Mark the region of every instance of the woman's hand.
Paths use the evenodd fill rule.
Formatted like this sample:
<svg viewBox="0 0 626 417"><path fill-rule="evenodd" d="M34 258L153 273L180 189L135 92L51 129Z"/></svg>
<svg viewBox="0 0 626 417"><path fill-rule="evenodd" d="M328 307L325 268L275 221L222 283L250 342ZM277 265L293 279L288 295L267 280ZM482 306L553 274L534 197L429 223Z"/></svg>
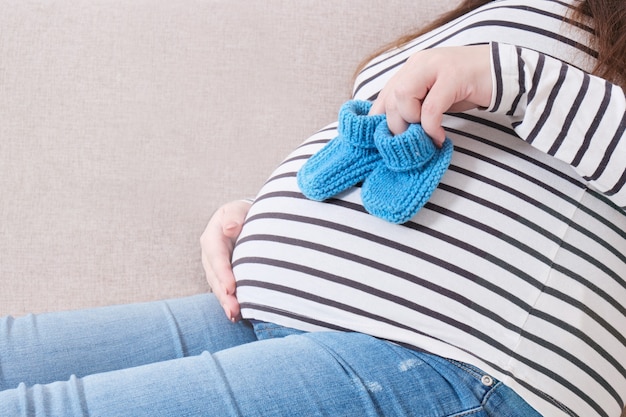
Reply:
<svg viewBox="0 0 626 417"><path fill-rule="evenodd" d="M240 200L225 204L214 213L201 237L202 261L208 283L221 304L229 320L234 321L239 320L240 309L236 294L236 284L231 265L231 259L235 242L241 231L246 216L251 205L249 202Z"/></svg>
<svg viewBox="0 0 626 417"><path fill-rule="evenodd" d="M397 73L388 81L371 108L370 114L386 114L390 131L396 135L405 131L410 123L421 123L425 131L439 147L445 139L445 132L441 125L444 113L464 111L476 107L488 107L491 101L492 91L490 45L480 45L478 46L450 47L434 48L418 52L411 56Z"/></svg>

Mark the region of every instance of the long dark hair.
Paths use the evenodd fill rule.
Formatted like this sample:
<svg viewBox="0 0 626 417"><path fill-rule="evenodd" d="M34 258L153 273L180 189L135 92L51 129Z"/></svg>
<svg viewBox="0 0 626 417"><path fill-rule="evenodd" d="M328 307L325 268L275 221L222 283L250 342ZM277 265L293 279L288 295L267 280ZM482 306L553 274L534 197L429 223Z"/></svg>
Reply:
<svg viewBox="0 0 626 417"><path fill-rule="evenodd" d="M593 21L595 36L590 39L591 45L598 53L596 66L592 73L619 85L626 90L626 1L620 0L582 0L573 10L571 18L575 21L581 21L586 17L590 17ZM492 0L463 0L457 7L442 15L432 22L418 30L408 33L386 45L365 59L358 68L357 72L363 69L370 60L381 53L388 50L405 44L417 37L459 17L477 8L490 2Z"/></svg>

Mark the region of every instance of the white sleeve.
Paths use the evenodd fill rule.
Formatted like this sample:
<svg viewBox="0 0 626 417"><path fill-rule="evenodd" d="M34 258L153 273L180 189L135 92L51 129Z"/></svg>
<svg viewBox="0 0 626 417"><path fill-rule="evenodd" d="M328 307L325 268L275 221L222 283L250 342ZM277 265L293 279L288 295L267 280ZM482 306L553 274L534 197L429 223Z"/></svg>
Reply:
<svg viewBox="0 0 626 417"><path fill-rule="evenodd" d="M512 127L519 136L534 147L571 165L591 186L604 194L620 207L626 207L626 142L625 138L626 120L626 101L623 90L617 86L552 57L527 48L495 42L491 44L492 54L492 70L494 89L489 111L509 116Z"/></svg>

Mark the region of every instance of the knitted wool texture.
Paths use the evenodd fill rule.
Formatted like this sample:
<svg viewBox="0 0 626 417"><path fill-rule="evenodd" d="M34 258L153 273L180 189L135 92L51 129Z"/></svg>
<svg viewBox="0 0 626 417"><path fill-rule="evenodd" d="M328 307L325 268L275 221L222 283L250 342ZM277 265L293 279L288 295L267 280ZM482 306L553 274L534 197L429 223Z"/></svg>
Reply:
<svg viewBox="0 0 626 417"><path fill-rule="evenodd" d="M437 187L442 177L449 166L453 149L452 143L447 137L441 148L436 147L431 139L424 131L420 124L411 124L405 132L395 136L389 131L386 123L380 123L375 131L374 136L375 145L380 153L382 160L363 183L361 194L364 207L369 213L393 223L400 224L409 220L423 207Z"/></svg>
<svg viewBox="0 0 626 417"><path fill-rule="evenodd" d="M372 103L368 101L352 100L345 103L339 111L338 136L329 142L319 151L307 160L297 175L297 184L304 195L311 200L320 201L326 200L364 180L381 161L381 156L377 150L374 141L374 133L378 125L386 119L384 115L368 115Z"/></svg>
<svg viewBox="0 0 626 417"><path fill-rule="evenodd" d="M409 220L423 207L437 187L450 162L453 149L452 143L447 137L441 148L437 148L419 124L411 124L404 133L394 136L388 129L385 115L368 115L372 103L367 101L351 100L342 105L339 114L338 135L310 158L297 173L297 183L303 194L311 200L323 201L363 181L361 193L364 208L371 214L393 223L400 224Z"/></svg>

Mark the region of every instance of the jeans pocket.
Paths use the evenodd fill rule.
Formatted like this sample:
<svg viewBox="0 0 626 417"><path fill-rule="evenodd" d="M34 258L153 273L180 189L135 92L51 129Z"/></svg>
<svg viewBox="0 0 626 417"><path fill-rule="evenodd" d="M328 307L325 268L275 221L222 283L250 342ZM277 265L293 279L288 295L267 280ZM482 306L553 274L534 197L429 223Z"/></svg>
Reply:
<svg viewBox="0 0 626 417"><path fill-rule="evenodd" d="M499 381L477 367L473 365L463 362L452 359L444 358L445 360L458 368L468 374L473 378L481 382L485 386L490 387L496 385Z"/></svg>

